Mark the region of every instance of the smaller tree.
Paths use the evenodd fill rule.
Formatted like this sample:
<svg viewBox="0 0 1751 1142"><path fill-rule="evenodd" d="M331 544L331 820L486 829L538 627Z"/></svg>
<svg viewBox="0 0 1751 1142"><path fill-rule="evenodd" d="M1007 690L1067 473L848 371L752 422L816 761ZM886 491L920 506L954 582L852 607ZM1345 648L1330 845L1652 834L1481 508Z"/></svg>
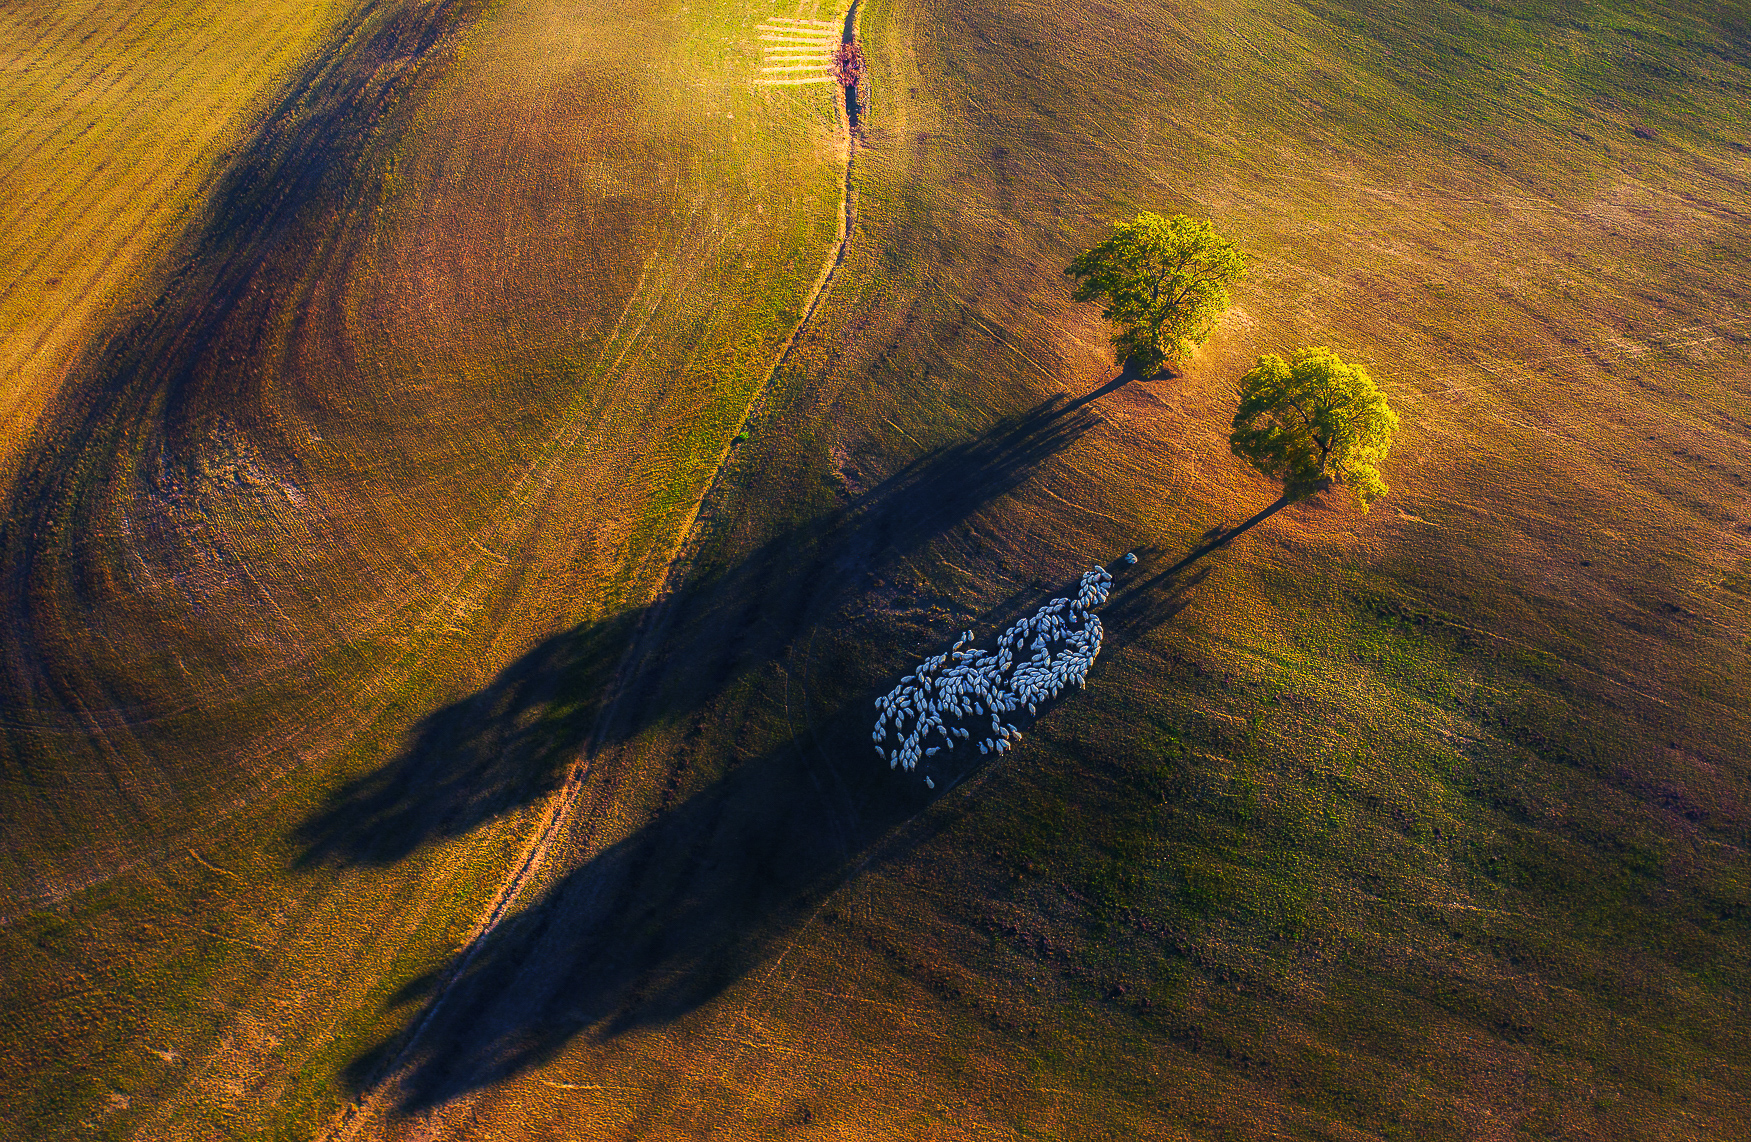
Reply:
<svg viewBox="0 0 1751 1142"><path fill-rule="evenodd" d="M1363 508L1388 491L1378 468L1388 451L1399 420L1363 367L1345 363L1325 347L1298 349L1288 362L1275 355L1264 355L1241 380L1241 402L1233 421L1230 443L1234 454L1264 474L1283 483L1286 497L1301 498L1333 483L1345 486Z"/></svg>
<svg viewBox="0 0 1751 1142"><path fill-rule="evenodd" d="M1118 224L1108 239L1077 257L1065 271L1079 279L1072 296L1078 301L1103 301L1103 315L1119 327L1113 339L1121 361L1127 361L1148 376L1205 342L1217 318L1231 304L1227 289L1244 275L1244 261L1237 248L1208 222L1144 212L1131 221Z"/></svg>

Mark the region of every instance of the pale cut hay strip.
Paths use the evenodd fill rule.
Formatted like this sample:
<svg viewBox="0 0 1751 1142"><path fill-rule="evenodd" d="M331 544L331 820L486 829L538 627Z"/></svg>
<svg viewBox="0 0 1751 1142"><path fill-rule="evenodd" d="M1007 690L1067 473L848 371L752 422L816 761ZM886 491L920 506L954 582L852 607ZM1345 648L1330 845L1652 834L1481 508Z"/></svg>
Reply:
<svg viewBox="0 0 1751 1142"><path fill-rule="evenodd" d="M822 75L817 77L798 79L763 79L754 81L756 86L803 85L810 84L834 82L836 77L829 75Z"/></svg>
<svg viewBox="0 0 1751 1142"><path fill-rule="evenodd" d="M777 17L770 17L764 22L769 23L782 23L808 25L837 29L840 25L834 22L818 20Z"/></svg>
<svg viewBox="0 0 1751 1142"><path fill-rule="evenodd" d="M793 66L780 66L764 67L760 69L762 74L791 72L812 71L822 70L825 65L820 62Z"/></svg>

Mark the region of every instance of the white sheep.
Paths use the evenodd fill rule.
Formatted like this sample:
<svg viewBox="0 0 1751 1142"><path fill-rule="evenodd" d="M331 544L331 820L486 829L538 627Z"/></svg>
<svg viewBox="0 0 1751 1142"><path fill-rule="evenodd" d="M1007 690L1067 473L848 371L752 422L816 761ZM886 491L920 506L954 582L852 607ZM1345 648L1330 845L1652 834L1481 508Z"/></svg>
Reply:
<svg viewBox="0 0 1751 1142"><path fill-rule="evenodd" d="M1021 737L1002 717L1025 706L1036 717L1041 703L1059 696L1072 681L1085 690L1088 672L1100 650L1103 632L1093 609L1105 604L1112 576L1100 567L1083 574L1074 595L1050 600L1000 634L994 650L984 652L971 645L976 639L973 630L961 631L950 651L928 657L887 694L875 700L879 715L872 734L878 754L910 770L942 748L954 748L956 738L971 742L971 732L948 721L990 716L993 736L975 743L983 754L1007 752ZM890 721L900 748L884 752ZM940 733L945 746L924 748L925 739ZM1017 647L1032 654L1018 661Z"/></svg>

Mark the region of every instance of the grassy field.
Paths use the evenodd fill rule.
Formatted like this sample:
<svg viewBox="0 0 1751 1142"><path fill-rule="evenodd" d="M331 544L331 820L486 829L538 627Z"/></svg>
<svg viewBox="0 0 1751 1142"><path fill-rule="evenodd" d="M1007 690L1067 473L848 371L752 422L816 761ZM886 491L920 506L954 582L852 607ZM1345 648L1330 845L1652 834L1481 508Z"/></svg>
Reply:
<svg viewBox="0 0 1751 1142"><path fill-rule="evenodd" d="M396 1089L400 1137L585 1124L590 1136L1117 1137L1738 1136L1747 1074L1744 652L1746 275L1743 29L1710 26L1699 13L1414 12L1378 19L1295 8L1213 13L874 5L863 18L878 76L857 169L858 225L844 272L717 501L690 594L600 775L567 872L479 952ZM1134 546L1145 554L1107 609L1113 642L1088 690L1045 716L1020 752L935 801L867 762L868 698L966 624L988 633L1085 567ZM1254 354L1311 340L1366 360L1407 417L1388 500L1365 518L1338 500L1296 506L1231 535L1274 496L1224 449L1234 381ZM1217 339L1177 379L1117 387L1095 316L1068 305L1060 268L1112 218L1143 207L1203 213L1244 239L1255 270Z"/></svg>
<svg viewBox="0 0 1751 1142"><path fill-rule="evenodd" d="M261 114L139 308L123 308L32 446L7 517L4 973L8 1130L20 1137L1745 1137L1751 890L1747 809L1751 384L1751 39L1714 6L1146 7L873 0L860 14L874 80L852 169L855 223L844 262L724 464L666 595L652 592L834 244L844 166L830 88L755 88L765 18L836 19L831 12L525 4L361 8ZM939 770L937 795L868 756L869 698L969 624L985 635L1130 548L1090 687L1045 712L1002 765ZM1226 454L1234 381L1256 355L1309 342L1366 362L1406 421L1373 513L1329 496L1254 519L1276 494ZM1097 313L1070 304L1062 267L1113 219L1146 208L1206 215L1244 244L1253 269L1216 336L1175 378L1118 384ZM544 836L505 921L481 933L482 912Z"/></svg>
<svg viewBox="0 0 1751 1142"><path fill-rule="evenodd" d="M751 92L757 45L700 66L750 33L704 8L692 19L612 7L383 3L354 10L276 91L157 268L145 302L117 307L22 460L3 535L9 634L5 650L5 1047L9 1136L178 1137L312 1131L350 1094L343 1077L354 1054L417 1011L395 995L456 945L514 864L571 758L603 675L816 282L839 229L842 131L820 88Z"/></svg>
<svg viewBox="0 0 1751 1142"><path fill-rule="evenodd" d="M176 2L119 4L22 2L1 10L0 102L6 116L0 130L0 323L8 332L0 353L0 476L11 471L34 423L111 307L141 300L140 287L156 256L202 198L252 120L300 61L336 30L347 11L342 3L254 5Z"/></svg>

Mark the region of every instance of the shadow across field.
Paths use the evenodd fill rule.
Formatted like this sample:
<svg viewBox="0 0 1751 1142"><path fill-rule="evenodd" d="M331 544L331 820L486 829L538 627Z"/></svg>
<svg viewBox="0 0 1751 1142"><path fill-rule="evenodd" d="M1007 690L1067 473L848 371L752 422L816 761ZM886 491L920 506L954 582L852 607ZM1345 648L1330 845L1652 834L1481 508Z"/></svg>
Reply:
<svg viewBox="0 0 1751 1142"><path fill-rule="evenodd" d="M400 1109L414 1112L543 1064L579 1034L607 1040L630 1030L683 1018L755 970L811 921L822 898L845 880L944 825L937 813L914 819L926 801L921 785L884 780L890 775L834 749L832 771L787 743L735 764L726 776L604 850L491 935L475 956L458 965L440 1017L424 1035L401 1072ZM401 1044L397 1038L355 1061L349 1073L356 1085L367 1085ZM429 1001L450 972L425 977L396 998L398 1002ZM861 806L855 818L844 809L847 795Z"/></svg>
<svg viewBox="0 0 1751 1142"><path fill-rule="evenodd" d="M1189 593L1208 576L1209 567L1201 562L1296 500L1285 495L1244 521L1231 526L1218 525L1205 532L1193 549L1163 568L1165 556L1157 547L1139 549L1137 564L1120 575L1102 616L1105 629L1120 642L1139 636L1173 618L1189 601Z"/></svg>
<svg viewBox="0 0 1751 1142"><path fill-rule="evenodd" d="M424 717L399 753L378 768L345 784L297 828L302 863L392 864L431 840L459 836L557 790L572 759L592 741L596 749L617 745L658 721L681 722L712 701L746 671L780 658L802 629L802 618L857 587L832 568L884 569L1021 485L1041 465L1098 424L1093 414L1057 399L997 424L976 438L929 453L821 522L786 532L731 567L706 567L670 606L637 610L551 636L520 657L483 688ZM627 665L634 679L613 710L600 705L612 673L635 636L647 657Z"/></svg>
<svg viewBox="0 0 1751 1142"><path fill-rule="evenodd" d="M596 717L607 673L643 614L641 610L548 637L500 672L489 685L424 717L414 729L403 749L389 762L341 786L297 830L302 865L325 863L388 865L401 860L430 840L461 836L499 816L543 798L558 789Z"/></svg>
<svg viewBox="0 0 1751 1142"><path fill-rule="evenodd" d="M977 437L928 452L890 476L854 502L831 527L842 534L842 548L879 564L965 521L970 516L1021 486L1045 461L1076 443L1102 422L1087 406L1119 385L1117 381L1074 400L1057 394L1022 414L1005 419Z"/></svg>
<svg viewBox="0 0 1751 1142"><path fill-rule="evenodd" d="M720 779L667 807L642 829L611 845L497 930L474 955L409 986L396 1003L430 1002L452 977L443 1008L403 1073L405 1108L424 1107L535 1065L583 1031L604 1037L681 1017L741 978L806 917L806 909L855 869L881 857L895 830L928 801L920 782L896 782L860 750L871 663L861 657L824 664L814 694L798 676L793 733L807 721L812 749L793 741L729 763ZM1006 495L1100 423L1087 408L1058 396L969 440L927 453L827 516L783 532L734 564L699 563L686 589L666 604L553 637L531 650L480 692L431 714L393 760L343 788L298 830L306 861L389 863L431 839L458 835L553 791L580 749L603 751L657 723L687 727L752 669L811 670L792 651L820 616L857 598L868 573L886 570ZM398 1036L356 1060L348 1072L357 1086L369 1086L402 1045ZM604 709L610 670L624 661L624 698Z"/></svg>
<svg viewBox="0 0 1751 1142"><path fill-rule="evenodd" d="M952 823L964 801L920 814L941 791L983 770L984 760L969 750L936 773L940 791L931 795L916 776L902 780L869 758L869 701L880 680L864 639L881 619L857 619L818 652L814 636L827 614L844 615L866 581L847 568L880 572L1024 482L1030 473L1094 426L1082 407L1059 398L997 425L976 439L929 453L818 524L787 532L735 566L709 569L665 612L642 615L645 658L633 664L625 708L605 713L596 730L609 745L656 723L687 726L752 669L781 669L788 739L743 757L732 747L721 776L658 812L645 826L612 843L495 930L479 948L404 989L395 1004L444 1004L396 1071L400 1110L415 1112L540 1066L580 1034L605 1041L634 1029L683 1019L767 963L813 921L824 898L844 882ZM399 814L397 791L409 792L448 827L487 816L552 786L558 771L542 767L515 782L494 758L514 754L528 713L517 696L542 694L541 672L578 668L576 646L595 636L598 656L632 632L624 628L614 639L579 631L537 649L481 694L435 715L400 767L351 789L321 820L362 837ZM1122 637L1175 614L1201 576L1197 563L1282 507L1281 502L1236 527L1215 530L1171 566L1154 550L1122 572L1108 614ZM398 1035L354 1060L348 1075L361 1090L381 1080L406 1043ZM1040 601L1019 596L997 605L989 620L1007 622ZM562 724L582 749L585 729L577 719ZM369 860L403 849L407 835L391 849L362 848ZM427 765L449 766L425 780L416 775Z"/></svg>

